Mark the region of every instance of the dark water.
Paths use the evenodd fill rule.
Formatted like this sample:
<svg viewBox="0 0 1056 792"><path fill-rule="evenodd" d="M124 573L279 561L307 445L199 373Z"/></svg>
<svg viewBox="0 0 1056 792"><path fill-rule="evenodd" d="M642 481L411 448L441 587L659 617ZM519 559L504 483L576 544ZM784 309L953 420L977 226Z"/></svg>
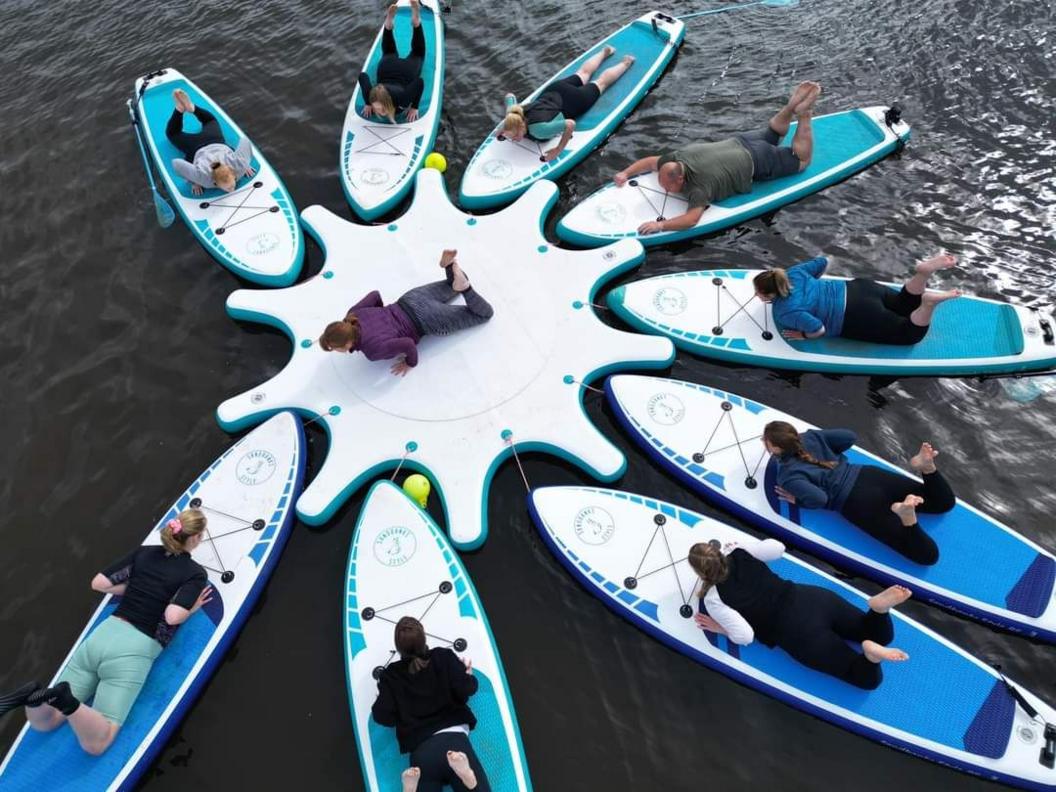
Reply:
<svg viewBox="0 0 1056 792"><path fill-rule="evenodd" d="M156 227L123 103L137 74L172 64L198 81L245 127L278 168L300 208L316 203L348 215L336 174L338 136L354 73L380 21L382 6L374 2L48 3L8 0L0 6L0 185L0 375L5 391L0 416L0 688L51 675L96 604L87 587L92 574L140 538L162 509L229 441L211 416L218 402L277 373L290 352L286 338L229 320L222 303L238 282L200 250L180 223L165 232ZM898 278L915 258L945 246L966 264L946 281L975 293L1049 305L1053 286L1056 213L1056 14L1051 3L962 0L807 0L791 10L760 8L693 21L680 54L660 83L611 140L564 181L556 216L631 158L653 150L657 141L684 142L762 123L798 79L824 83L820 113L901 99L915 135L905 155L762 221L682 249L651 252L637 277L708 264L759 266L828 253L840 273ZM987 788L973 779L873 744L748 690L647 638L579 588L542 546L527 516L519 474L507 463L495 478L489 505L490 539L466 562L488 611L514 693L533 780L538 790L725 789L762 786L795 789ZM362 789L346 698L338 610L348 542L360 497L321 531L298 526L257 612L144 784L150 790L247 788ZM858 377L794 376L716 366L680 353L672 375L728 388L818 423L851 426L867 447L894 457L926 437L944 451L944 472L962 494L1052 550L1053 395L1021 405L997 382L922 379L885 384ZM577 53L644 10L640 2L456 2L447 26L449 68L439 150L448 153L452 190L506 88L525 93ZM1052 650L910 602L906 610L1053 701ZM587 412L630 458L622 487L717 513L660 473L623 437L597 395L587 396ZM582 475L542 457L528 457L526 471L533 484L584 482ZM0 726L0 753L15 739L22 716L12 714ZM312 432L312 461L317 469L326 452L324 435ZM679 1L665 10L683 14L705 6ZM318 271L322 252L310 245L308 272Z"/></svg>

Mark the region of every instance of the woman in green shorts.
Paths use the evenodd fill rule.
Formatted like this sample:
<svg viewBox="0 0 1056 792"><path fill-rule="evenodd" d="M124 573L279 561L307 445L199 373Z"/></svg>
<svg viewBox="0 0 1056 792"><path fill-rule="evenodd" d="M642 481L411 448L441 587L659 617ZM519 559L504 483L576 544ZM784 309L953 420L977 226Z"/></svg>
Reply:
<svg viewBox="0 0 1056 792"><path fill-rule="evenodd" d="M68 721L84 751L98 756L109 748L134 703L155 660L183 622L212 598L206 572L190 555L199 544L206 526L206 518L198 509L186 509L162 528L160 545L144 545L97 574L91 584L93 590L122 597L116 609L77 648L51 688L32 682L0 699L0 715L24 705L31 728L50 732ZM92 705L82 703L93 698Z"/></svg>

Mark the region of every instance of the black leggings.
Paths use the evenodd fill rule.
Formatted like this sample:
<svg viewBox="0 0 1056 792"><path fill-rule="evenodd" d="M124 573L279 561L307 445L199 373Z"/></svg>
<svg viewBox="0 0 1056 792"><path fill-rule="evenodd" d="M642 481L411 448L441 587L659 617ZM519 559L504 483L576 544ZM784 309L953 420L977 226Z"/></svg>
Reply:
<svg viewBox="0 0 1056 792"><path fill-rule="evenodd" d="M199 133L183 132L183 114L178 109L174 109L166 126L166 138L184 154L185 159L192 162L197 151L205 146L218 143L225 143L221 127L213 115L208 111L196 106L193 113L203 127Z"/></svg>
<svg viewBox="0 0 1056 792"><path fill-rule="evenodd" d="M601 91L597 84L591 81L584 84L578 76L574 74L555 82L545 88L536 101L548 93L554 93L561 97L561 111L567 119L575 119L587 112L601 96Z"/></svg>
<svg viewBox="0 0 1056 792"><path fill-rule="evenodd" d="M864 613L831 590L817 586L796 584L781 617L782 628L778 636L777 645L802 664L836 677L859 688L875 689L883 679L880 664L872 662L861 653L848 646L846 641L861 642L868 639L884 645L890 643L894 635L892 620L889 614L882 614L869 610Z"/></svg>
<svg viewBox="0 0 1056 792"><path fill-rule="evenodd" d="M866 342L897 345L912 345L922 340L928 332L928 326L913 325L909 315L922 303L921 295L910 294L904 286L899 292L868 279L853 279L847 283L846 304L841 337Z"/></svg>
<svg viewBox="0 0 1056 792"><path fill-rule="evenodd" d="M935 542L916 524L906 527L890 508L893 503L904 500L910 494L921 496L924 500L917 510L924 513L945 513L955 506L956 498L950 486L938 471L922 475L923 484L901 474L865 464L859 472L858 477L841 510L841 514L852 523L897 552L918 564L934 565L940 556Z"/></svg>
<svg viewBox="0 0 1056 792"><path fill-rule="evenodd" d="M399 56L393 31L385 29L382 35L382 56L379 62L377 72L377 82L389 85L407 86L419 77L426 52L426 42L421 25L413 28L410 56L403 58Z"/></svg>
<svg viewBox="0 0 1056 792"><path fill-rule="evenodd" d="M467 736L459 732L445 732L431 736L417 746L410 755L409 766L420 768L421 773L418 785L418 792L440 792L445 786L449 786L456 792L468 792L468 788L460 780L448 763L446 755L448 751L461 752L465 754L476 776L477 782L474 792L490 792L491 790L486 774Z"/></svg>

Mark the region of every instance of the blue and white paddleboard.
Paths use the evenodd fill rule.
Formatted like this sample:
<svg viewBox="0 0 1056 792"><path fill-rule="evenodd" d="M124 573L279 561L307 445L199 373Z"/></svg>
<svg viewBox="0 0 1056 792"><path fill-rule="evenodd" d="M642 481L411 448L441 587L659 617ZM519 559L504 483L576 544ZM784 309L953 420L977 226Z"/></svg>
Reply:
<svg viewBox="0 0 1056 792"><path fill-rule="evenodd" d="M513 703L490 627L474 588L460 560L437 525L395 485L383 480L372 487L362 508L351 543L344 606L344 640L350 704L362 769L370 792L396 792L401 789L400 775L408 766L408 758L400 754L394 730L374 723L370 713L378 691L375 673L397 657L394 648L394 625L402 616L412 616L423 622L431 646L445 646L470 659L480 687L468 702L479 722L469 737L495 792L525 792L532 789Z"/></svg>
<svg viewBox="0 0 1056 792"><path fill-rule="evenodd" d="M577 119L574 134L563 152L551 162L542 161L543 153L557 144L560 136L544 143L527 138L520 141L499 140L496 134L502 130L501 122L476 151L463 174L459 199L461 206L470 210L491 208L510 202L539 179L555 180L565 174L594 150L637 105L661 75L684 38L684 23L658 11L652 11L642 16L598 43L565 67L527 97L518 97L524 105L531 102L551 83L574 74L582 63L610 44L616 51L602 66L601 70L614 65L626 54L634 55L637 61L599 99L588 111ZM496 96L496 106L501 104L502 96Z"/></svg>
<svg viewBox="0 0 1056 792"><path fill-rule="evenodd" d="M884 122L888 107L876 106L820 116L814 119L815 150L811 164L799 174L771 181L755 183L751 192L719 201L707 208L696 225L690 229L639 235L637 229L644 222L675 217L686 212L689 208L684 196L667 192L659 186L655 172L637 176L619 189L611 181L578 204L559 221L556 231L560 239L591 248L627 237L637 238L646 246L655 246L721 231L766 214L844 179L892 153L910 137L910 127L902 121ZM785 146L789 143L796 127L794 122L785 139Z"/></svg>
<svg viewBox="0 0 1056 792"><path fill-rule="evenodd" d="M394 208L412 190L415 174L435 144L441 113L445 61L443 21L435 0L421 0L421 24L426 43L426 54L421 73L425 88L418 107L419 115L413 122L397 117L397 124L364 118L362 114L366 98L356 83L347 111L341 137L341 159L339 171L345 194L354 211L365 220L373 220ZM399 55L406 56L410 53L412 30L409 0L398 0L398 8L394 22L394 34ZM382 31L378 32L364 65L372 83L376 83L377 67L381 57Z"/></svg>
<svg viewBox="0 0 1056 792"><path fill-rule="evenodd" d="M607 296L607 303L620 318L640 331L668 336L676 345L692 353L732 363L802 371L903 376L970 375L1041 370L1056 367L1056 342L1053 316L1022 306L967 295L938 305L926 337L915 345L886 345L826 337L793 341L785 340L774 323L771 306L756 299L752 280L759 270L712 270L675 273L637 281L614 288Z"/></svg>
<svg viewBox="0 0 1056 792"><path fill-rule="evenodd" d="M1034 638L1056 641L1056 557L1001 523L960 500L952 511L944 514L919 514L920 524L939 546L940 558L934 566L916 565L832 511L805 509L780 501L775 494L776 466L760 440L764 425L773 420L789 421L801 432L814 427L796 418L734 394L684 381L616 374L606 382L606 393L619 421L652 458L695 491L764 530L838 565L883 583L901 583L913 589L917 599L944 606L956 612ZM856 446L846 452L849 462L876 466L903 473L898 467Z"/></svg>
<svg viewBox="0 0 1056 792"><path fill-rule="evenodd" d="M212 113L220 124L227 144L235 149L241 137L248 137L223 110L198 87L174 68L166 68L137 79L133 101L138 129L173 203L184 221L207 251L221 264L242 278L266 286L288 286L298 278L304 258L304 240L292 199L276 172L254 144L252 166L257 170L253 177L240 177L233 193L211 188L198 196L194 196L190 183L175 173L172 162L185 156L166 139L165 129L174 107L172 92L179 87L185 90L194 104ZM192 115L186 113L183 122L185 131L200 131L201 126Z"/></svg>
<svg viewBox="0 0 1056 792"><path fill-rule="evenodd" d="M294 504L302 485L304 471L303 430L299 419L289 412L279 413L237 442L198 477L162 517L143 544L160 544L159 530L186 507L197 506L208 516L208 537L192 555L207 570L214 593L211 602L185 622L155 662L139 696L111 747L101 757L90 756L80 748L70 727L64 725L51 733L39 733L25 726L0 767L0 790L129 791L152 763L212 675L246 619L276 564L294 519ZM106 595L59 670L65 667L77 646L117 608L116 598Z"/></svg>
<svg viewBox="0 0 1056 792"><path fill-rule="evenodd" d="M895 635L892 644L909 653L908 662L885 664L883 683L874 691L863 690L797 663L781 649L771 649L757 642L742 647L698 629L691 618L699 609L693 595L697 580L686 560L689 547L700 541L753 542L754 538L715 520L663 502L618 491L580 487L547 487L532 491L528 506L545 542L579 582L614 611L678 651L741 682L818 717L879 742L985 778L1033 789L1056 789L1056 771L1038 761L1045 742L1044 724L1029 718L991 667L917 622L893 612ZM867 596L787 554L769 565L779 575L798 583L826 587L865 610ZM1019 693L1050 724L1056 719L1055 710L1021 687Z"/></svg>

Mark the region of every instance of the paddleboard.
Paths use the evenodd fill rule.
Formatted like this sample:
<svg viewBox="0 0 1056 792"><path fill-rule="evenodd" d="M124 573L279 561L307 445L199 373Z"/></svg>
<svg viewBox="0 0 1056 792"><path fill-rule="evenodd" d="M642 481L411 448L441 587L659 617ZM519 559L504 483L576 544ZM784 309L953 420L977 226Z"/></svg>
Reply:
<svg viewBox="0 0 1056 792"><path fill-rule="evenodd" d="M1036 309L967 295L938 305L926 338L914 345L888 345L825 337L792 341L784 340L775 324L770 305L755 299L752 279L760 270L707 270L658 276L619 286L607 295L608 304L623 321L644 332L666 336L686 351L727 362L801 371L904 376L925 375L963 376L1048 369L1056 366L1056 343L1053 317Z"/></svg>
<svg viewBox="0 0 1056 792"><path fill-rule="evenodd" d="M205 190L201 195L194 195L190 183L175 173L172 162L185 156L166 138L165 129L174 108L172 92L179 88L185 90L193 103L213 114L222 128L225 142L234 149L241 137L248 137L223 110L196 85L174 68L166 68L136 79L133 99L138 129L175 208L203 247L221 264L242 278L266 286L288 286L298 278L304 258L304 240L292 199L278 175L256 146L252 146L254 177L240 177L232 194L216 189ZM192 115L186 114L183 120L185 132L201 131L201 125Z"/></svg>
<svg viewBox="0 0 1056 792"><path fill-rule="evenodd" d="M813 118L815 149L811 164L798 174L765 182L754 182L752 192L732 196L709 206L694 227L680 231L668 231L644 235L638 234L637 229L644 222L672 218L689 211L688 203L680 194L668 193L659 185L655 172L639 175L620 188L610 182L573 207L558 223L557 234L563 240L582 246L593 247L627 237L637 238L648 248L721 231L766 214L840 181L872 165L900 148L910 138L910 127L900 120L888 124L885 120L889 107L873 106ZM789 146L796 127L794 122L782 143Z"/></svg>
<svg viewBox="0 0 1056 792"><path fill-rule="evenodd" d="M636 61L598 100L588 111L577 119L574 134L563 152L549 163L542 160L544 152L558 144L560 135L544 143L527 138L517 141L497 138L502 129L502 121L475 152L464 172L460 190L460 205L470 210L491 208L510 202L539 179L556 180L584 159L634 109L663 72L684 38L684 23L658 11L652 11L643 15L598 43L565 67L527 97L518 97L522 104L529 104L550 84L574 74L582 63L610 44L616 52L606 60L598 72L614 65L626 54L635 55Z"/></svg>
<svg viewBox="0 0 1056 792"><path fill-rule="evenodd" d="M160 653L128 717L108 751L97 758L81 750L71 728L65 725L47 734L24 727L0 768L0 788L15 790L130 790L148 769L208 681L244 623L278 560L294 519L294 503L301 489L304 473L303 430L299 419L289 412L279 413L237 442L204 471L172 505L144 541L144 545L160 545L159 530L186 507L202 508L208 518L208 536L192 554L207 571L214 593L211 601L179 627L171 643ZM59 674L81 642L116 609L119 600L107 594L63 663Z"/></svg>
<svg viewBox="0 0 1056 792"><path fill-rule="evenodd" d="M961 500L946 514L919 514L920 525L936 542L941 553L937 564L928 567L913 563L832 511L800 508L779 500L775 494L776 466L760 441L764 426L775 419L790 422L801 432L816 427L762 404L714 388L676 380L622 375L609 378L605 391L620 423L654 460L695 491L764 530L840 566L883 583L902 583L916 592L916 598L1033 638L1056 642L1056 600L1054 596L1056 557L1010 528ZM845 453L851 463L873 465L906 475L900 468L855 445Z"/></svg>
<svg viewBox="0 0 1056 792"><path fill-rule="evenodd" d="M359 754L367 788L373 792L397 792L402 788L400 775L408 766L408 756L400 754L394 729L374 723L370 710L378 694L377 677L387 664L398 658L394 649L394 625L405 615L422 621L431 647L448 647L464 658L471 658L479 687L468 703L479 721L469 737L495 792L522 792L532 789L513 703L494 638L478 596L460 560L437 525L396 486L385 480L371 487L358 519L350 547L344 607L344 640L349 698Z"/></svg>
<svg viewBox="0 0 1056 792"><path fill-rule="evenodd" d="M443 21L435 0L421 0L421 24L426 43L426 53L421 72L424 89L418 108L420 115L412 122L398 115L396 124L362 117L366 98L356 83L347 111L341 136L341 160L339 170L345 194L354 211L365 220L372 220L390 211L412 190L415 174L434 147L440 121L445 60ZM400 57L410 55L412 30L409 0L399 0L393 30ZM382 34L379 30L363 67L375 85L380 58Z"/></svg>
<svg viewBox="0 0 1056 792"><path fill-rule="evenodd" d="M887 745L982 777L1033 789L1054 789L1056 771L1040 762L1045 726L1025 714L994 669L915 621L893 611L895 634L892 644L910 654L907 663L885 663L883 681L876 690L864 690L800 664L781 650L755 642L743 647L697 628L692 617L700 608L693 594L697 579L685 560L690 546L701 541L752 543L754 538L727 525L673 505L623 492L585 487L547 487L532 491L528 505L544 541L582 586L603 601L610 609L676 650L736 680L834 724ZM779 576L800 583L828 588L864 611L867 597L857 590L787 554L769 565ZM1056 712L1030 692L1016 688L1048 723L1056 719Z"/></svg>

